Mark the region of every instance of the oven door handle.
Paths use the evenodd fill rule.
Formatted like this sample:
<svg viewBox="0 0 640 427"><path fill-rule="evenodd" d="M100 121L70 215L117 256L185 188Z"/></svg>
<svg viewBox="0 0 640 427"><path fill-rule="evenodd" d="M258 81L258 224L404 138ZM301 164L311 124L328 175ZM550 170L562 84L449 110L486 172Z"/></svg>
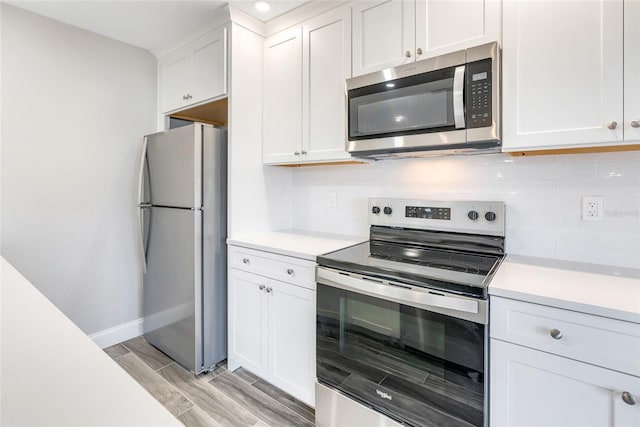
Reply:
<svg viewBox="0 0 640 427"><path fill-rule="evenodd" d="M318 266L316 272L316 279L317 283L389 301L395 302L409 306L482 324L487 324L487 300L480 300L442 292L400 284L395 284L372 278L366 278L365 276L355 277L348 273Z"/></svg>

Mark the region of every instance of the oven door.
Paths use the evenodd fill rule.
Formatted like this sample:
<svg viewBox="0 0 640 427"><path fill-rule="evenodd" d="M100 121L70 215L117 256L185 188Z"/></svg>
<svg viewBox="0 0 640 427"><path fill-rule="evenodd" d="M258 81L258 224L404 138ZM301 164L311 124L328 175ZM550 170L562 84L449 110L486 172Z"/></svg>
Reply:
<svg viewBox="0 0 640 427"><path fill-rule="evenodd" d="M365 405L402 423L414 426L482 426L485 422L486 301L418 289L346 273L323 267L317 268L317 378L320 383L354 399Z"/></svg>

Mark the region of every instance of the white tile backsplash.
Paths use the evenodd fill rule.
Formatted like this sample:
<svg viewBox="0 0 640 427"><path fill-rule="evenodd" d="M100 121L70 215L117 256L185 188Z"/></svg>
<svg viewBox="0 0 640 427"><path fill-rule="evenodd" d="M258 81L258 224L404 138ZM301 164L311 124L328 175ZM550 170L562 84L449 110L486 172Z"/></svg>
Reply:
<svg viewBox="0 0 640 427"><path fill-rule="evenodd" d="M394 197L445 200L503 200L507 206L506 223L507 253L640 268L640 152L617 152L545 156L515 157L502 154L394 160L358 165L345 165L299 168L293 171L293 228L364 236L368 233L367 214L367 198L372 197ZM581 220L581 199L582 195L600 195L604 197L604 222L585 222ZM337 192L337 207L328 207L328 191Z"/></svg>

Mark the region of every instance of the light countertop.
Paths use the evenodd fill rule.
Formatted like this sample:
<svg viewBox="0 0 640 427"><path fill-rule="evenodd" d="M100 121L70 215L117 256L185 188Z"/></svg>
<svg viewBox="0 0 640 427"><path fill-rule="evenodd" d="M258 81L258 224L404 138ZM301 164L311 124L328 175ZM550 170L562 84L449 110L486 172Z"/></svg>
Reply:
<svg viewBox="0 0 640 427"><path fill-rule="evenodd" d="M232 236L227 239L228 244L252 249L261 250L288 256L315 261L317 256L367 241L369 237L348 236L291 229L271 232L267 232L245 235Z"/></svg>
<svg viewBox="0 0 640 427"><path fill-rule="evenodd" d="M10 264L2 258L1 265L1 349L2 411L0 425L19 425L146 426L182 426L180 422L108 356Z"/></svg>
<svg viewBox="0 0 640 427"><path fill-rule="evenodd" d="M592 314L631 322L640 323L640 270L634 269L521 256L508 255L498 270L489 285L489 294Z"/></svg>

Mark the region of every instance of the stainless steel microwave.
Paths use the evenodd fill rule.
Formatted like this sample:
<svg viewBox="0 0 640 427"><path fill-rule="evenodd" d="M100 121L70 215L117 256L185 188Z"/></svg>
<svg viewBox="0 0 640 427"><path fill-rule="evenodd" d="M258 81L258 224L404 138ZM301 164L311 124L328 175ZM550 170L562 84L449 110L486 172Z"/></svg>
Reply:
<svg viewBox="0 0 640 427"><path fill-rule="evenodd" d="M500 152L500 66L499 49L497 43L490 43L464 50L348 79L346 83L348 150L353 156L378 159L398 157L414 157L462 153Z"/></svg>

